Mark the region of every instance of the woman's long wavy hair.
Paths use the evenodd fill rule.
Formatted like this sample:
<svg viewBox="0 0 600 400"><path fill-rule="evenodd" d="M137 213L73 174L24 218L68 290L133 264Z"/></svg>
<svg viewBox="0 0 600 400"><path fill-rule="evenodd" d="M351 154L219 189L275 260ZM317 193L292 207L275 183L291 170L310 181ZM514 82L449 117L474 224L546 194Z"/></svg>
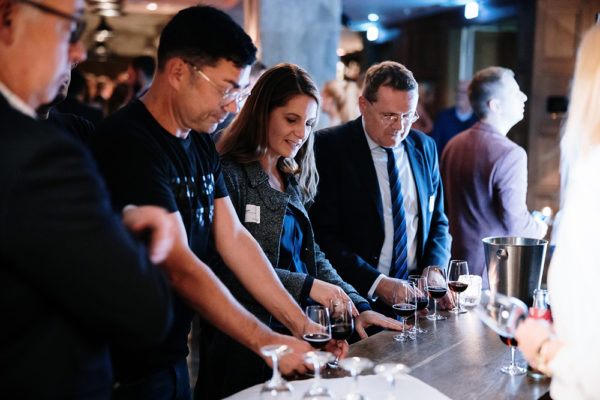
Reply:
<svg viewBox="0 0 600 400"><path fill-rule="evenodd" d="M274 66L268 70L259 78L240 112L223 134L217 145L219 153L241 163L248 163L261 160L268 151L268 126L271 112L276 108L284 106L293 97L299 95L308 95L316 101L318 109L320 105L320 98L318 90L308 73L296 65L285 63ZM318 180L313 147L314 139L311 133L294 158L285 158L281 157L278 161L278 167L281 172L294 175L300 187L304 203L310 202L316 195Z"/></svg>
<svg viewBox="0 0 600 400"><path fill-rule="evenodd" d="M561 179L562 193L565 193L568 182L568 173L571 166L581 157L585 157L589 151L600 144L600 25L595 25L583 36L577 55L574 77L569 102L568 117L564 126L561 142Z"/></svg>

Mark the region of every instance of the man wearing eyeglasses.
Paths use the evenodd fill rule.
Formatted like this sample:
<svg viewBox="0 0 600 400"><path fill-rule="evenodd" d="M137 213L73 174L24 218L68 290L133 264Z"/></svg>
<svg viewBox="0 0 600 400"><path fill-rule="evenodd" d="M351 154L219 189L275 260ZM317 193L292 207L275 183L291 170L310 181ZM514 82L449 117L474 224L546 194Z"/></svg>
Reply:
<svg viewBox="0 0 600 400"><path fill-rule="evenodd" d="M387 61L368 68L363 92L358 101L362 117L339 126L316 132L316 157L320 180L316 201L310 211L317 241L344 279L355 287L360 294L375 301L372 308L390 316L394 315L390 306L394 301L394 287L410 274L419 273L429 265L447 266L451 239L448 233L448 222L444 212L442 186L439 174L435 141L410 127L417 118L418 86L411 72L399 63ZM442 305L448 306L449 302L446 298Z"/></svg>
<svg viewBox="0 0 600 400"><path fill-rule="evenodd" d="M164 275L151 261L161 262L172 247L174 230L165 211L156 207L131 207L123 211L123 222L113 213L105 186L90 155L77 140L65 133L43 125L36 118L35 109L53 99L72 65L85 59L85 51L80 41L83 30L84 0L31 1L27 0L0 0L0 167L0 313L3 319L0 334L0 396L9 399L110 399L113 381L108 342L134 346L150 346L164 339L172 322L170 290ZM145 234L150 240L150 253L127 231L125 227Z"/></svg>
<svg viewBox="0 0 600 400"><path fill-rule="evenodd" d="M187 338L194 312L261 356L260 347L269 344L288 344L295 352L282 358L280 368L286 373L306 371L301 354L312 349L307 343L290 336L276 334L243 308L215 276L205 262L209 254L209 247L214 246L225 262L257 300L298 337L302 334L304 319L302 311L281 284L260 247L239 221L226 191L218 154L209 135L228 114L237 112L238 106L247 94L250 68L255 59L256 50L249 36L226 14L211 7L197 7L181 10L166 26L161 34L158 51L158 70L147 93L106 119L95 134L92 147L109 187L116 209L123 204L151 204L165 207L179 230L177 250L166 259L170 279L177 294L174 325L167 339L159 346L138 351L122 346L113 348L116 378L119 383L114 399L190 399L190 387L186 359L188 353Z"/></svg>

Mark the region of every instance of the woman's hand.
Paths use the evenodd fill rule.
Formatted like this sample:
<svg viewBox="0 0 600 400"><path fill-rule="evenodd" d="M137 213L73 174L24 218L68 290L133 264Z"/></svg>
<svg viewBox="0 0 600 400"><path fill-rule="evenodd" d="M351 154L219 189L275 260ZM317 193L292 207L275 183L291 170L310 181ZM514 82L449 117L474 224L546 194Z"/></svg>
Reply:
<svg viewBox="0 0 600 400"><path fill-rule="evenodd" d="M350 301L350 299L344 291L340 287L318 279L314 279L313 284L311 290L309 294L310 298L327 308L329 308L330 304L330 300L335 299L341 299L344 301ZM352 313L355 318L359 314L353 303L352 306Z"/></svg>
<svg viewBox="0 0 600 400"><path fill-rule="evenodd" d="M535 368L537 369L538 353L543 342L547 340L551 336L552 332L551 325L546 321L529 318L519 324L515 336L518 343L518 347L526 360Z"/></svg>

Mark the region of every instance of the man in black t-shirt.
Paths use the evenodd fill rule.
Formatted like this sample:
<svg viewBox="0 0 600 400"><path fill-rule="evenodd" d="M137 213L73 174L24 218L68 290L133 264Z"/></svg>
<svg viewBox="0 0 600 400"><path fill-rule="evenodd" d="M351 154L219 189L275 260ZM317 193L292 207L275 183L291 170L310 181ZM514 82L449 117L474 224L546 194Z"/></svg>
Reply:
<svg viewBox="0 0 600 400"><path fill-rule="evenodd" d="M168 210L174 222L180 227L174 250L166 260L170 280L177 294L174 324L169 336L160 346L139 351L122 347L113 349L115 372L119 384L114 398L160 399L165 398L189 399L189 382L185 358L187 354L187 336L194 310L218 328L259 354L261 346L275 343L288 345L296 351L283 359L280 367L285 373L306 371L300 355L312 349L308 344L292 337L276 334L241 307L204 262L210 234L214 236L214 245L227 264L255 297L296 335L302 334L304 318L301 310L280 283L267 259L256 242L239 221L224 186L219 157L209 136L201 132L212 132L229 112L237 112L238 101L243 99L256 49L244 31L224 13L210 7L192 7L179 12L162 31L158 52L158 70L152 85L146 94L104 121L95 134L92 147L111 192L114 206L118 208L125 204L145 204L160 205Z"/></svg>

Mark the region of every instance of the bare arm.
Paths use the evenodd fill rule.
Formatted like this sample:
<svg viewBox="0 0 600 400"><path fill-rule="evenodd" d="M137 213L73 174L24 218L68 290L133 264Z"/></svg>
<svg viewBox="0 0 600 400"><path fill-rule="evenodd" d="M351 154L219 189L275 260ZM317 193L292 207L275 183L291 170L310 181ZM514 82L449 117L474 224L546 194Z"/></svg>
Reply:
<svg viewBox="0 0 600 400"><path fill-rule="evenodd" d="M191 307L219 329L253 351L260 355L260 347L269 344L286 344L294 349L294 353L290 354L281 366L282 372L289 373L296 371L301 373L305 371L305 366L301 358L301 354L312 349L307 343L291 337L277 334L273 332L253 315L243 308L214 274L208 266L196 257L187 244L187 238L184 225L180 214L176 212L169 215L174 224L178 227L172 250L163 264L166 273L172 285ZM304 317L300 310L300 318ZM298 322L302 327L302 321Z"/></svg>
<svg viewBox="0 0 600 400"><path fill-rule="evenodd" d="M213 230L217 249L225 263L253 296L260 303L295 335L300 337L303 327L304 315L302 311L280 282L272 266L256 241L240 222L229 197L215 199Z"/></svg>

